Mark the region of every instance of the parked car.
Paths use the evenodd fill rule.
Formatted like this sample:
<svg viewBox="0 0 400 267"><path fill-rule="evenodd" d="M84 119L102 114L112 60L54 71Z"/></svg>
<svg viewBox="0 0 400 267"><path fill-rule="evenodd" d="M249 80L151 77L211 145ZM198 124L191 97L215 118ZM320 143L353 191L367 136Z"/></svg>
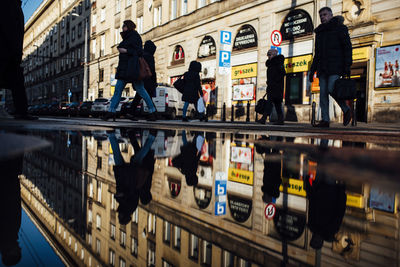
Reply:
<svg viewBox="0 0 400 267"><path fill-rule="evenodd" d="M93 103L92 101L85 101L84 103L83 101L79 107L79 116L84 117L89 117L89 116L91 113L91 111Z"/></svg>
<svg viewBox="0 0 400 267"><path fill-rule="evenodd" d="M68 103L69 102L61 102L59 105L59 106L58 110L57 115L63 116L67 116L68 114L68 109L67 111Z"/></svg>
<svg viewBox="0 0 400 267"><path fill-rule="evenodd" d="M77 116L79 111L79 107L80 103L78 102L72 102L67 105L67 114L70 116Z"/></svg>
<svg viewBox="0 0 400 267"><path fill-rule="evenodd" d="M48 115L54 116L57 115L58 111L58 108L60 103L57 101L55 101L48 105L48 109L47 111Z"/></svg>
<svg viewBox="0 0 400 267"><path fill-rule="evenodd" d="M174 119L178 116L182 115L183 106L184 102L182 100L182 94L176 89L172 87L165 85L159 85L156 89L156 96L151 98L153 101L158 113L165 116L170 119ZM187 112L188 116L194 117L196 113L193 105L190 105ZM145 102L142 100L143 106L143 111L148 113L148 108Z"/></svg>
<svg viewBox="0 0 400 267"><path fill-rule="evenodd" d="M110 102L110 100L105 98L97 98L93 103L91 109L91 113L92 117L97 117L103 114L108 110L108 106Z"/></svg>
<svg viewBox="0 0 400 267"><path fill-rule="evenodd" d="M120 112L120 116L126 116L131 109L133 102L134 97L129 97L129 99L123 103L122 104ZM136 107L135 116L140 116L142 112L142 102L140 101Z"/></svg>

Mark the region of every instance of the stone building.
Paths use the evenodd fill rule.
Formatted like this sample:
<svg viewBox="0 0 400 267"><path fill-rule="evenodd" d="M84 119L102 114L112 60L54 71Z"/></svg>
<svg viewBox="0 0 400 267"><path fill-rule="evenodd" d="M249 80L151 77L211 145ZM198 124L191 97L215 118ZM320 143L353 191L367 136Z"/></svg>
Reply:
<svg viewBox="0 0 400 267"><path fill-rule="evenodd" d="M196 1L176 0L142 0L138 1L124 0L107 1L103 0L85 2L72 1L45 1L26 25L24 55L31 55L25 60L28 92L31 103L43 102L39 99L65 99L66 92L71 89L73 99L82 100L82 69L78 60L82 58L83 44L81 33L84 26L83 17L90 18L90 58L89 67L88 98L92 100L99 97L111 98L115 84L115 71L118 60L117 44L121 41L120 33L123 20L130 19L134 21L144 40L153 40L158 48L155 55L159 82L171 83L188 69L190 61L198 60L203 64L202 83L207 102L219 119L224 102L229 115L231 106L235 106L235 113L242 121L245 117L247 102L251 105L251 115L256 100L263 96L265 88L266 53L272 44L271 34L275 30L282 31L281 53L286 56L285 107L287 120L310 121L312 100L318 102L318 83L310 84L306 79L312 57L314 42L313 29L319 24L318 9L327 5L332 7L334 15L343 15L353 43L353 57L352 78L357 81L358 95L356 106L357 120L367 122L384 120L389 121L398 120L399 90L399 71L397 55L400 26L396 16L400 9L398 1L355 1L351 0L337 1L226 1L200 0ZM231 50L231 70L224 74L219 71L220 48ZM231 31L231 47L221 47L220 30ZM81 17L75 19L71 14L76 8L83 11ZM132 89L129 85L122 94L133 95ZM55 58L40 58L51 53ZM334 113L336 120L341 120L340 114ZM387 62L386 70L383 62Z"/></svg>

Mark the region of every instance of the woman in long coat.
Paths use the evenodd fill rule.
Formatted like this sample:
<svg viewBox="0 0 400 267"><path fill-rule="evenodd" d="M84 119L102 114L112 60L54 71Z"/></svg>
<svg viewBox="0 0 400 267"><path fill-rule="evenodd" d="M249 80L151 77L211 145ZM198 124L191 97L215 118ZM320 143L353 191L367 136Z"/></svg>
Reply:
<svg viewBox="0 0 400 267"><path fill-rule="evenodd" d="M136 91L144 100L149 108L150 116L149 114L148 120L156 120L156 109L149 95L144 87L144 82L138 80L138 63L138 57L143 56L142 39L135 29L136 27L135 23L130 20L126 20L123 24L121 35L123 40L118 46L119 56L119 63L117 68L116 77L117 81L114 92L108 112L102 117L103 121L112 118L115 120L116 109L120 101L122 92L127 83L132 83Z"/></svg>
<svg viewBox="0 0 400 267"><path fill-rule="evenodd" d="M184 75L184 79L185 83L184 88L182 99L185 102L183 108L182 121L188 121L186 114L188 107L190 103L194 104L197 111L197 102L199 97L203 97L202 87L201 86L199 73L201 72L201 63L196 61L192 61L189 66L188 70ZM204 114L200 118L202 121L204 118Z"/></svg>

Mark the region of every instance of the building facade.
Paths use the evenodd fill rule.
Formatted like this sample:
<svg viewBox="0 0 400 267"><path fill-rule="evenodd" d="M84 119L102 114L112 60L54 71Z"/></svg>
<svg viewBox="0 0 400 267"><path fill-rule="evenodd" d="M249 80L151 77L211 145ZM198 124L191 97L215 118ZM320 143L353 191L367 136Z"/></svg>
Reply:
<svg viewBox="0 0 400 267"><path fill-rule="evenodd" d="M155 57L158 82L171 84L188 69L191 60L199 60L203 67L201 79L206 102L211 108L209 113L220 119L224 102L228 115L233 105L235 118L241 120L245 119L249 102L251 119L255 117L253 112L256 100L264 96L266 83L266 51L272 47L272 32L277 29L283 33L279 50L286 58L285 65L287 73L285 80L285 111L287 120L310 121L311 103L315 100L318 107L319 91L318 81L310 84L307 77L311 62L314 46L313 29L320 24L318 10L324 6L330 6L335 15L343 15L349 30L353 47L353 55L352 78L356 80L358 93L355 110L358 121L391 121L399 119L399 69L398 58L400 22L395 18L400 9L398 1L354 1L350 0L336 1L228 1L198 0L194 1L180 0L142 0L138 1L124 0L107 1L103 0L92 1L86 10L87 2L70 1L70 6L62 9L64 1L48 1L47 5L58 5L59 9L51 9L42 4L45 14L51 10L60 10L48 26L61 25L64 19L68 25L66 30L58 31L58 52L60 59L55 64L55 74L59 69L60 79L65 82L53 82L54 90L64 91L69 88L74 88L75 80L80 87L82 78L73 79L74 73L64 79L66 69L72 71L71 63L64 64L61 56L73 53L74 47L79 51L79 45L65 44L66 40L71 38L74 26L81 18L74 23L68 14L77 6L83 5L84 13L90 20L90 31L88 99L93 100L99 97L111 98L115 84L115 75L118 59L117 45L121 41L120 32L124 20L129 19L136 23L138 32L142 34L143 41L152 40L157 46ZM47 85L37 79L46 75L45 65L27 73L29 82L36 81L34 85L29 83L28 90L32 100L44 96L34 92L53 91L51 83ZM25 48L28 54L36 53L33 43L45 38L38 34L31 35L40 26L39 22L44 16L38 11L26 25ZM221 59L219 54L221 50L230 50L230 70L224 72L219 69ZM221 30L231 32L231 45L221 47ZM333 104L331 114L340 122L341 116ZM124 90L123 95L134 95L130 85ZM76 99L81 100L81 96L76 88Z"/></svg>

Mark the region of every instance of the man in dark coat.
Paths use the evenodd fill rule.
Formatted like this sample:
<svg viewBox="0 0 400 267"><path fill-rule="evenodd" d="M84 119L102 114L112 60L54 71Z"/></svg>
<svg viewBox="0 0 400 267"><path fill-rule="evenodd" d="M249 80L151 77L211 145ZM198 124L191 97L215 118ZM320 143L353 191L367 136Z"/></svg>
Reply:
<svg viewBox="0 0 400 267"><path fill-rule="evenodd" d="M157 47L156 46L151 40L147 40L144 45L143 56L150 68L152 75L150 78L144 80L144 86L150 97L155 97L156 95L157 81L157 77L155 69L155 64L154 55L156 51ZM139 94L135 94L135 98L132 102L129 113L128 118L132 120L136 120L135 115L137 106L142 98Z"/></svg>
<svg viewBox="0 0 400 267"><path fill-rule="evenodd" d="M23 45L24 27L24 18L20 0L8 0L3 2L0 11L0 34L1 38L0 47L0 88L12 89L12 95L15 111L14 117L17 119L28 120L33 120L38 118L27 114L27 97L24 84L23 70L21 66Z"/></svg>
<svg viewBox="0 0 400 267"><path fill-rule="evenodd" d="M343 75L350 75L350 70L352 63L352 46L347 28L343 23L345 19L341 16L337 16L333 17L332 10L328 7L322 7L319 12L320 18L322 23L315 30L316 35L315 54L309 75L309 78L312 83L315 71L316 71L319 79L320 93L320 104L322 116L322 121L314 126L319 127L329 127L330 118L329 117L329 93L333 92L335 81L337 80ZM351 116L350 108L346 105L345 100L336 100L344 114L343 124L346 126L350 122Z"/></svg>
<svg viewBox="0 0 400 267"><path fill-rule="evenodd" d="M202 87L201 86L200 77L199 73L200 73L202 68L201 63L196 61L192 61L189 66L188 70L184 75L184 79L185 83L182 97L182 101L184 101L182 120L187 122L186 114L188 107L190 103L194 104L197 110L197 102L199 97L203 97ZM203 119L203 117L200 118Z"/></svg>
<svg viewBox="0 0 400 267"><path fill-rule="evenodd" d="M270 49L267 54L268 58L266 62L267 72L267 94L268 100L275 104L274 105L278 116L278 120L273 124L278 125L283 125L284 121L282 109L282 105L284 86L284 77L286 74L284 67L284 55L277 55L278 51L275 49ZM262 124L265 124L267 116L270 115L268 110L265 111L261 119L256 121Z"/></svg>

